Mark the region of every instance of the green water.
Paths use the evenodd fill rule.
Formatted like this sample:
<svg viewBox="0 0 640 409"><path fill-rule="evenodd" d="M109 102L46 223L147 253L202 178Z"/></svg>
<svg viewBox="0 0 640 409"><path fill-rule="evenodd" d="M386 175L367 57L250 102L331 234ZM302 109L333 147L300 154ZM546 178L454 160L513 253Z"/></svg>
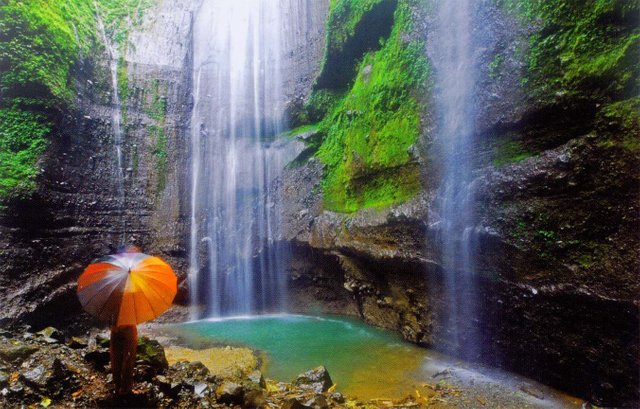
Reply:
<svg viewBox="0 0 640 409"><path fill-rule="evenodd" d="M425 350L407 343L395 335L346 318L316 317L288 315L270 316L193 322L180 325L180 329L186 337L205 338L224 344L248 346L265 352L267 357L265 374L270 378L287 381L293 380L297 375L309 369L322 365L326 367L340 390L360 396L368 396L375 392L376 396L400 397L412 392L417 382L417 371L425 354Z"/></svg>
<svg viewBox="0 0 640 409"><path fill-rule="evenodd" d="M290 315L276 315L198 321L169 326L170 331L179 336L193 348L200 349L213 344L243 346L264 352L266 360L263 370L268 378L284 381L292 381L299 374L320 365L326 366L338 390L350 396L366 399L381 398L401 398L425 389L426 385L442 382L453 385L462 391L461 401L475 400L477 396L482 396L492 407L515 408L580 408L580 401L514 374L467 363L406 342L396 335L348 318L328 316L321 317ZM524 383L544 392L544 398L540 399L522 392Z"/></svg>

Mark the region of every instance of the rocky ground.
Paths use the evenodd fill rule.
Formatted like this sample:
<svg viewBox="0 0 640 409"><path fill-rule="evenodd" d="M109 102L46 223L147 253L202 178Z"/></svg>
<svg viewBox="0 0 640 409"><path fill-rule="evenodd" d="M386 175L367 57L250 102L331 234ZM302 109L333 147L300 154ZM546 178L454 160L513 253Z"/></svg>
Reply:
<svg viewBox="0 0 640 409"><path fill-rule="evenodd" d="M260 352L244 348L221 346L212 347L208 346L196 350L177 345L170 345L171 341L160 336L160 342L145 336L139 337L134 389L131 395L119 398L114 396L112 378L110 371L107 333L95 330L83 337L68 337L59 330L49 327L35 333L25 329L0 329L0 408L91 408L108 407L131 408L263 408L310 409L339 408L504 408L535 408L580 407L562 404L535 388L515 393L499 386L484 388L480 382L462 386L451 379L456 377L453 369L441 371L417 388L413 395L400 400L380 399L359 400L344 395L337 391L328 371L324 367L312 368L289 383L264 378L260 371L265 360ZM144 328L142 333L155 333Z"/></svg>
<svg viewBox="0 0 640 409"><path fill-rule="evenodd" d="M80 337L68 337L57 329L49 327L34 334L27 329L15 330L0 330L0 407L17 408L155 407L162 408L287 408L291 409L322 408L461 407L466 406L449 405L447 399L459 396L460 392L441 383L402 401L376 400L365 402L348 398L337 392L328 372L324 367L312 369L300 375L289 384L264 378L258 369L260 358L252 351L241 348L214 348L207 351L211 359L207 367L202 362L181 360L191 356L186 348L170 347L168 355L158 341L144 337L139 338L134 388L131 395L120 398L114 396L109 364L108 339L101 333Z"/></svg>

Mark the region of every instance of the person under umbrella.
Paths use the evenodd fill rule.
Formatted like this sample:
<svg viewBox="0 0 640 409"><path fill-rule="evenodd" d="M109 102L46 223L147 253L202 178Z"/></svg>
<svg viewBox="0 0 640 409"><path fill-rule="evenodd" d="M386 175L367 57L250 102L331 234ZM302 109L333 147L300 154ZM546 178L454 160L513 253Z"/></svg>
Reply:
<svg viewBox="0 0 640 409"><path fill-rule="evenodd" d="M177 292L177 278L169 265L160 258L144 254L135 245L126 248L120 253L103 257L95 261L86 268L78 280L77 294L84 309L100 320L109 322L111 326L110 361L117 395L125 395L131 392L133 380L133 370L136 358L137 338L137 324L157 317L170 307Z"/></svg>

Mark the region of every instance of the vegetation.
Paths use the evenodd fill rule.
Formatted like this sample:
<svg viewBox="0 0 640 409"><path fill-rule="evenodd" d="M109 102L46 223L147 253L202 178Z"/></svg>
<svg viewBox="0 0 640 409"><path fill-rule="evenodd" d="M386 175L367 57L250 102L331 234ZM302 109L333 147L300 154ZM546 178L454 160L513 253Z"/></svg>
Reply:
<svg viewBox="0 0 640 409"><path fill-rule="evenodd" d="M637 95L640 90L640 2L625 0L499 0L498 2L524 20L540 26L530 38L528 61L528 88L539 97L546 98L559 94L589 94L598 98L622 99Z"/></svg>
<svg viewBox="0 0 640 409"><path fill-rule="evenodd" d="M497 142L494 154L493 165L499 167L507 164L519 162L535 155L525 148L522 143L516 140L501 140Z"/></svg>
<svg viewBox="0 0 640 409"><path fill-rule="evenodd" d="M0 109L0 197L8 197L9 195L22 196L33 190L35 183L35 177L37 173L36 162L38 158L44 151L47 145L47 136L50 129L44 117L39 114L15 108Z"/></svg>
<svg viewBox="0 0 640 409"><path fill-rule="evenodd" d="M149 136L153 142L153 154L156 160L157 182L157 192L161 192L164 188L166 184L166 175L168 162L167 145L168 142L165 130L166 118L166 98L162 93L160 89L160 83L157 79L151 88L151 98L145 108L145 112L154 123L147 127L147 131Z"/></svg>
<svg viewBox="0 0 640 409"><path fill-rule="evenodd" d="M0 202L14 195L26 196L36 187L35 180L37 159L46 149L46 142L55 122L56 110L63 110L74 105L76 92L72 72L79 59L102 47L98 34L96 16L99 12L110 36L119 39L125 31L125 26L139 22L143 10L151 4L154 0L106 0L98 2L87 0L5 0L0 5L0 107L2 111L2 138L0 155L3 159L0 169Z"/></svg>
<svg viewBox="0 0 640 409"><path fill-rule="evenodd" d="M325 172L322 184L324 195L324 204L327 209L342 212L353 212L362 208L379 208L403 201L417 193L421 187L419 167L409 150L418 140L420 133L420 117L421 107L417 97L419 92L424 92L429 70L421 42L406 42L402 35L411 29L411 17L408 3L400 3L395 13L395 21L389 38L382 41L381 50L365 54L358 66L357 76L352 86L341 99L324 104L327 109L327 114L319 125L319 137L312 139L308 144L318 148L317 156L325 165ZM363 10L372 2L349 2L352 8ZM334 2L332 12L336 13L341 2ZM350 33L352 28L346 28L343 32ZM330 16L330 23L338 19ZM323 99L316 95L310 100L319 99Z"/></svg>

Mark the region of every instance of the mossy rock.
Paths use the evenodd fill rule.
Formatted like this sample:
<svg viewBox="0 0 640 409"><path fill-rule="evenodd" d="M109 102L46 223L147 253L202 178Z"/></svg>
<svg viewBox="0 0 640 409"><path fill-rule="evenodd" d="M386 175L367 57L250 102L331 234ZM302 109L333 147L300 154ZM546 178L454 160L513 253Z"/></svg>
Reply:
<svg viewBox="0 0 640 409"><path fill-rule="evenodd" d="M166 370L169 366L165 354L164 349L158 341L143 336L138 338L137 353L137 363L147 365L155 369L159 372Z"/></svg>

